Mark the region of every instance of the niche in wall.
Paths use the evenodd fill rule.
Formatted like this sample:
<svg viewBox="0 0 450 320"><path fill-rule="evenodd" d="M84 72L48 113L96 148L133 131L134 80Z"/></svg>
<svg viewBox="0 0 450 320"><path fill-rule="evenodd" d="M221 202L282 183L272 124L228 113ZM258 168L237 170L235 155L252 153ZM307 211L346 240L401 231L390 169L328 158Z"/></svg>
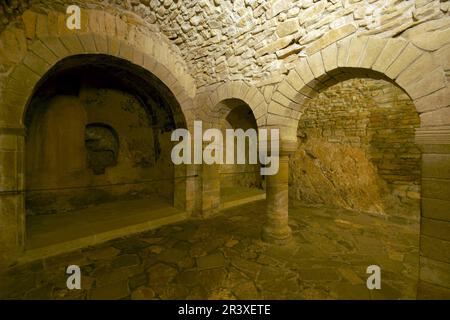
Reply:
<svg viewBox="0 0 450 320"><path fill-rule="evenodd" d="M85 142L87 153L87 166L93 170L94 174L104 174L106 167L111 167L117 165L117 161L119 148L119 139L115 130L110 125L99 123L94 123L86 125L85 136Z"/></svg>

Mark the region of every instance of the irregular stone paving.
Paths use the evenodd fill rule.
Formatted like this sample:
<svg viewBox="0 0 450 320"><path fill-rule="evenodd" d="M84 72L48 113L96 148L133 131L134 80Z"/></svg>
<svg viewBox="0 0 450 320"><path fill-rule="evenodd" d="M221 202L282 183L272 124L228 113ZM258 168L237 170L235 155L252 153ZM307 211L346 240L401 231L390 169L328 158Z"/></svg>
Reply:
<svg viewBox="0 0 450 320"><path fill-rule="evenodd" d="M219 216L205 220L192 220L110 242L76 252L12 268L0 277L0 298L33 299L410 299L414 299L418 275L418 223L409 224L405 221L375 217L366 214L334 209L290 207L290 224L293 231L293 240L285 246L268 245L260 240L260 232L264 217L264 200L223 211ZM381 266L382 290L367 290L366 285L366 267L373 264ZM65 268L72 264L80 265L82 274L80 290L67 290Z"/></svg>

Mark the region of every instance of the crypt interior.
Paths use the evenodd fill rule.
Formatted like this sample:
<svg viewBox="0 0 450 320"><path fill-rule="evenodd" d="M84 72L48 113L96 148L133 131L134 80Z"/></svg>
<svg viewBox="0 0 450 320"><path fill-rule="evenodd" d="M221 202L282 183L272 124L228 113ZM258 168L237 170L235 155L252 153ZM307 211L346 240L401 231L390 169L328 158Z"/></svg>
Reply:
<svg viewBox="0 0 450 320"><path fill-rule="evenodd" d="M450 2L445 0L199 0L91 0L8 0L0 2L0 299L450 299ZM275 175L261 175L262 164L250 163L248 153L244 164L174 164L171 157L174 129L194 130L194 121L202 121L203 128L232 129L279 129L279 169ZM66 267L77 264L81 270L81 290L68 289ZM374 265L381 267L381 289L369 290L367 267ZM80 28L67 28L67 6L76 4L80 9ZM237 158L238 143L233 150L225 149Z"/></svg>

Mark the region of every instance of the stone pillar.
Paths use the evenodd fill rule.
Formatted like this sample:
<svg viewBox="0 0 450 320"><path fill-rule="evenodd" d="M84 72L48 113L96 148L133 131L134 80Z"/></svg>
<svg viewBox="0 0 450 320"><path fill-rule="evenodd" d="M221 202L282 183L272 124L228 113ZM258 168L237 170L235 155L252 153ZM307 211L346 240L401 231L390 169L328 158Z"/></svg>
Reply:
<svg viewBox="0 0 450 320"><path fill-rule="evenodd" d="M24 132L22 128L0 128L0 269L14 261L23 250L25 237L25 217L24 196L23 192L24 188Z"/></svg>
<svg viewBox="0 0 450 320"><path fill-rule="evenodd" d="M420 272L418 290L418 298L449 299L450 295L450 175L450 125L441 127L419 128L416 132L416 141L422 151L422 187L421 212L420 257Z"/></svg>
<svg viewBox="0 0 450 320"><path fill-rule="evenodd" d="M210 217L218 213L220 209L220 165L216 164L203 164L202 167L201 183L202 187L202 193L201 191L202 201L201 214L202 218Z"/></svg>
<svg viewBox="0 0 450 320"><path fill-rule="evenodd" d="M262 237L264 241L277 244L285 244L291 239L291 230L288 224L288 209L289 199L288 195L289 165L289 158L296 148L296 141L282 141L280 145L279 166L278 174L272 175L268 175L266 178L266 220L262 230Z"/></svg>
<svg viewBox="0 0 450 320"><path fill-rule="evenodd" d="M206 147L214 145L219 149L223 147L220 141L213 141L202 141L202 150L201 179L201 217L206 218L214 215L218 213L220 209L220 164L213 163L208 165L203 157ZM217 129L221 128L221 122L220 117L216 119L211 119L208 121L204 121L202 125L202 130L201 137L205 131L209 129ZM195 129L199 131L199 128Z"/></svg>

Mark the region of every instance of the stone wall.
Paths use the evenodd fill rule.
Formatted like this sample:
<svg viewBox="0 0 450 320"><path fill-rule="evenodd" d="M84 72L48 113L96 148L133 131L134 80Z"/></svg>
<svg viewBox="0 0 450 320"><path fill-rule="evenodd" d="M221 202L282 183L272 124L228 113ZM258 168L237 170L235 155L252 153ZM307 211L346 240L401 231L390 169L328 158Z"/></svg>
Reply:
<svg viewBox="0 0 450 320"><path fill-rule="evenodd" d="M415 38L414 31L408 33L404 31L431 20L434 20L432 29L444 28L450 25L448 20L435 21L449 16L449 5L448 1L432 0L402 1L394 0L383 1L371 0L239 0L230 1L214 0L189 1L159 0L106 1L94 0L87 5L85 1L64 0L56 2L41 0L27 0L25 1L12 1L10 5L0 6L0 15L4 26L13 21L19 22L18 16L28 7L50 9L64 12L65 5L73 4L119 14L127 21L134 21L145 24L153 30L162 33L178 47L197 83L197 87L227 80L244 80L256 83L260 86L278 83L287 72L294 67L293 63L300 57L311 55L320 49L340 39L353 35L375 35L379 37L403 36L407 38Z"/></svg>
<svg viewBox="0 0 450 320"><path fill-rule="evenodd" d="M326 89L305 105L299 124L298 132L299 148L291 160L291 181L290 194L292 198L310 205L325 205L366 212L403 216L418 220L420 216L420 151L414 142L414 130L419 124L419 119L414 106L409 98L402 90L390 83L383 80L355 79L345 81Z"/></svg>

